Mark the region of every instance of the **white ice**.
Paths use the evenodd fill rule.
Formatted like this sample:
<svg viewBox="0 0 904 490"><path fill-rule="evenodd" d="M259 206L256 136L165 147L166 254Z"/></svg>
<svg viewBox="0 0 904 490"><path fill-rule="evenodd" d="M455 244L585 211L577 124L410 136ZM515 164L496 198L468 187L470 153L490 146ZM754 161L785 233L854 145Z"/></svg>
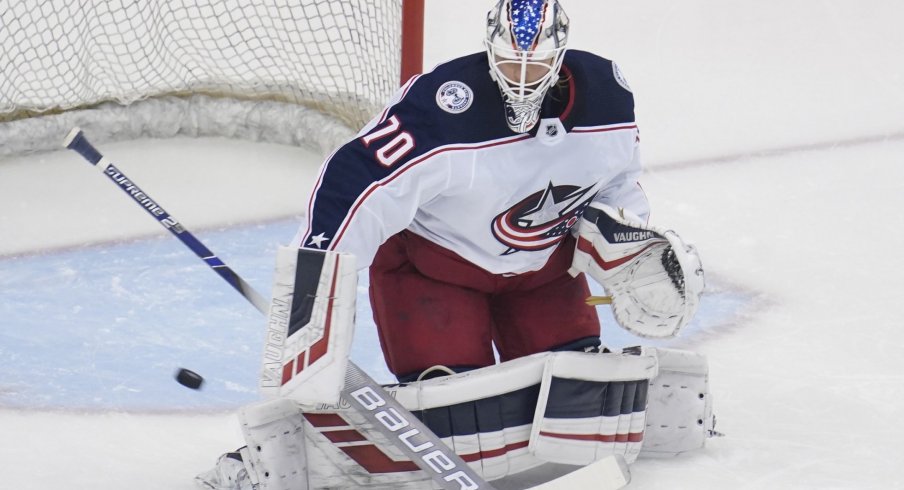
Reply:
<svg viewBox="0 0 904 490"><path fill-rule="evenodd" d="M897 466L904 458L904 378L899 365L904 339L897 303L904 294L904 225L904 57L903 6L892 2L856 3L844 0L631 2L561 0L572 18L573 46L617 60L634 88L648 171L642 181L653 206L653 221L677 230L700 248L714 297L727 292L746 298L731 316L672 344L708 355L719 430L727 434L696 453L666 460L642 460L632 466L634 489L904 488L904 475ZM6 376L23 358L17 339L33 339L34 331L18 333L23 316L35 318L29 329L67 329L66 319L110 299L99 293L59 312L54 298L42 298L41 270L20 272L23 262L85 249L106 255L114 244L145 237L163 237L158 226L72 153L59 152L0 160L0 257L0 395L13 395L25 383L53 386L56 371L33 365L34 379ZM241 444L232 414L210 410L117 410L0 408L0 489L191 489L193 475L208 468L219 453ZM116 143L103 148L127 173L191 229L203 231L274 222L300 216L320 157L303 149L231 141L179 139ZM487 0L433 1L428 4L426 65L479 49ZM178 281L157 285L186 295L233 294L214 276L200 291L185 291ZM74 268L52 277L72 277L72 292L86 271ZM211 274L187 260L183 278ZM261 244L262 261L268 261L274 243ZM240 317L245 307L237 297L229 302ZM115 312L125 321L136 312ZM228 247L211 247L228 257ZM18 280L34 291L20 291ZM165 347L167 338L151 339Z"/></svg>

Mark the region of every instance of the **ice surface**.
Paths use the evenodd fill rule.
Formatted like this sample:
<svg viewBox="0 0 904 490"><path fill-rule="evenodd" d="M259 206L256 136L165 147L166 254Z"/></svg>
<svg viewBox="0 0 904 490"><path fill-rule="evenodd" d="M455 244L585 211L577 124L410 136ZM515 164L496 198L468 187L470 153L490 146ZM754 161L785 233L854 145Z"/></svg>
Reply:
<svg viewBox="0 0 904 490"><path fill-rule="evenodd" d="M904 340L897 302L902 298L904 171L904 60L901 56L903 6L889 2L869 8L838 0L787 2L610 2L562 0L572 17L575 46L618 60L635 90L648 170L642 181L653 205L653 221L674 228L699 247L709 278L700 316L671 345L708 354L719 430L728 434L695 454L634 463L632 489L902 488L904 382L899 356ZM252 399L261 328L259 315L214 274L73 153L58 152L0 161L0 330L0 488L191 489L191 477L210 466L220 452L241 444L237 426L225 408ZM319 157L302 149L220 140L149 140L105 146L103 152L254 286L266 294L275 246L288 242L303 211ZM464 0L451 13L428 1L428 64L478 49L486 1ZM373 375L388 380L371 326L359 327L353 357ZM171 381L174 369L182 365L206 375L209 389L192 392ZM618 345L634 341L603 321L608 342Z"/></svg>

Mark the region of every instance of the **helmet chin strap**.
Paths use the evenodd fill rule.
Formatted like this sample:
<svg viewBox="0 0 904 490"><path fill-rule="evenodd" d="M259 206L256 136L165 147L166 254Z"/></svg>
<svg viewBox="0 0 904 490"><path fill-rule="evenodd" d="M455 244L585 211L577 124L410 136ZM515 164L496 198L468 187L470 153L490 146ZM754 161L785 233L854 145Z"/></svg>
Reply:
<svg viewBox="0 0 904 490"><path fill-rule="evenodd" d="M498 78L493 70L489 71L490 76L497 84L503 99L506 121L509 127L513 132L521 134L529 132L536 124L539 120L539 116L543 99L544 99L546 91L538 97L534 97L527 99L518 100L505 90L503 89L502 84L506 83Z"/></svg>
<svg viewBox="0 0 904 490"><path fill-rule="evenodd" d="M506 122L513 132L521 134L526 133L532 130L539 120L542 103L550 87L547 87L539 96L535 96L528 99L517 100L509 93L502 89L501 83L491 70L491 76L497 83L504 102ZM558 75L554 79L558 81Z"/></svg>
<svg viewBox="0 0 904 490"><path fill-rule="evenodd" d="M539 119L542 98L522 101L513 101L507 94L503 93L506 121L512 131L518 133L527 133L535 126Z"/></svg>

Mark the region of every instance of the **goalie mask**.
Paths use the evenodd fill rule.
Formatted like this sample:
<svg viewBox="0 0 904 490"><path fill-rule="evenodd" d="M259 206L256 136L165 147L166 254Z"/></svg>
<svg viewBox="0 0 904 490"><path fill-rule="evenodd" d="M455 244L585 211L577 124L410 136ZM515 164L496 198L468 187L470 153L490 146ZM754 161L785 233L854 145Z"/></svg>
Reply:
<svg viewBox="0 0 904 490"><path fill-rule="evenodd" d="M500 0L488 14L486 44L490 68L490 75L499 87L504 100L506 121L515 133L525 133L531 130L538 121L542 101L549 88L558 81L558 75L565 54L569 23L568 18L557 0Z"/></svg>

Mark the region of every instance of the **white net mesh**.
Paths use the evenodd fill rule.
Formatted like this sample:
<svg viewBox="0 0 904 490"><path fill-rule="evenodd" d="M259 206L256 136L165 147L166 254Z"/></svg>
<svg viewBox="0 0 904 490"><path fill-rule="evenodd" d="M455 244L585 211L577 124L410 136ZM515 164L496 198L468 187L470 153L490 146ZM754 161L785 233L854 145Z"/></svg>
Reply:
<svg viewBox="0 0 904 490"><path fill-rule="evenodd" d="M332 115L353 129L362 125L375 113L398 86L401 45L401 0L297 0L289 2L274 0L0 0L0 122L20 121L31 116L97 106L109 100L122 105L153 97L202 95L298 105Z"/></svg>

